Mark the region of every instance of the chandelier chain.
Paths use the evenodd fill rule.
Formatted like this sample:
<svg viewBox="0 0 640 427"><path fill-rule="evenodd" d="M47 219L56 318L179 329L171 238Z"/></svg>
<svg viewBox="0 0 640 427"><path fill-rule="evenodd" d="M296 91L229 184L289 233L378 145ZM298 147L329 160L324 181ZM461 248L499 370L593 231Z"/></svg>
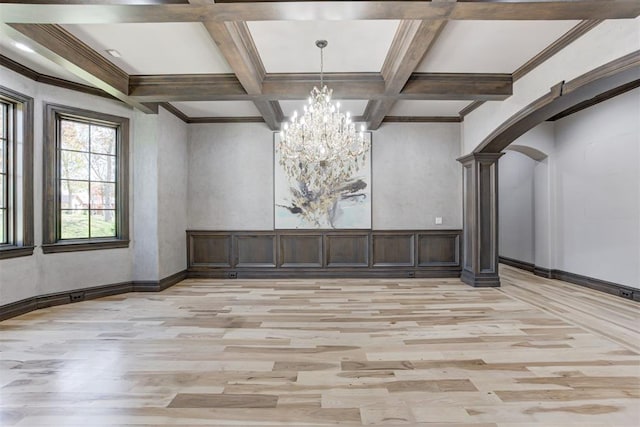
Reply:
<svg viewBox="0 0 640 427"><path fill-rule="evenodd" d="M320 85L321 89L324 85L323 80L323 51L324 47L321 47L320 50L320 70L321 68L320 77Z"/></svg>

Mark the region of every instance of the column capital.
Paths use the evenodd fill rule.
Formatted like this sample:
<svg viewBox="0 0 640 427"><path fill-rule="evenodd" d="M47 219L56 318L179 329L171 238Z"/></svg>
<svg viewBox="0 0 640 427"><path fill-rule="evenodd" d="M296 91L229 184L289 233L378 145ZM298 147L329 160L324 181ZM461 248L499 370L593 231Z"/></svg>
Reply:
<svg viewBox="0 0 640 427"><path fill-rule="evenodd" d="M505 154L504 152L496 153L477 153L475 152L458 158L457 161L463 164L467 164L474 160L477 161L492 162L496 161Z"/></svg>

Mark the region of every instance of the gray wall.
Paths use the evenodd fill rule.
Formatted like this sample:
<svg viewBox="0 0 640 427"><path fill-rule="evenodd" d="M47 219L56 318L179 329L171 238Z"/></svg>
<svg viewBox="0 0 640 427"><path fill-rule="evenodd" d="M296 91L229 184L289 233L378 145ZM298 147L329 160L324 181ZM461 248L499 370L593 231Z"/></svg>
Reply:
<svg viewBox="0 0 640 427"><path fill-rule="evenodd" d="M534 169L536 165L536 161L525 155L514 151L508 151L499 161L499 254L502 256L533 264L535 260L534 227Z"/></svg>
<svg viewBox="0 0 640 427"><path fill-rule="evenodd" d="M0 84L34 98L34 241L36 248L32 256L4 260L0 260L0 305L6 304L37 295L67 291L80 288L123 282L132 280L133 261L133 249L129 248L52 254L43 254L39 246L42 244L42 161L43 107L44 103L56 103L81 108L88 108L105 113L131 118L135 115L132 110L121 103L52 86L38 83L4 68L0 67ZM135 121L131 121L132 135L135 131ZM130 222L134 223L132 210L130 210ZM133 195L130 191L130 203L133 203ZM131 171L135 167L131 161Z"/></svg>
<svg viewBox="0 0 640 427"><path fill-rule="evenodd" d="M135 260L134 265L134 280L159 280L159 272L158 224L157 220L158 204L158 165L157 116L145 114L137 111L135 115L135 126L132 163L134 164L131 187L135 196L133 230L129 231L133 238L133 243Z"/></svg>
<svg viewBox="0 0 640 427"><path fill-rule="evenodd" d="M377 131L373 133L372 154L372 225L376 229L462 229L462 167L456 160L460 155L460 125L456 123L411 123L409 124L385 124ZM435 217L442 217L442 225L435 225Z"/></svg>
<svg viewBox="0 0 640 427"><path fill-rule="evenodd" d="M159 278L163 278L186 269L186 242L187 216L187 173L188 169L187 140L188 126L182 121L161 107L158 116L158 194L158 232L159 264Z"/></svg>
<svg viewBox="0 0 640 427"><path fill-rule="evenodd" d="M460 154L459 124L436 124L385 124L372 135L372 224L374 229L426 229L447 228L458 229L462 227L461 197L461 167L455 160ZM189 126L188 228L214 230L272 230L274 226L273 211L273 134L264 124L199 124ZM435 216L443 217L443 225L435 225Z"/></svg>
<svg viewBox="0 0 640 427"><path fill-rule="evenodd" d="M188 229L233 230L273 230L273 134L264 123L241 123L239 124L195 124L189 126L189 136L188 159L189 166L188 183Z"/></svg>
<svg viewBox="0 0 640 427"><path fill-rule="evenodd" d="M634 287L640 288L640 88L552 123L543 123L513 143L531 147L547 153L549 158L536 162L516 153L510 153L500 158L500 255L536 264L541 267L560 270ZM522 240L512 241L508 234L523 226L528 230L533 215L533 236L522 232ZM533 206L529 208L531 197L531 183L533 183ZM534 254L532 262L530 253L532 243Z"/></svg>
<svg viewBox="0 0 640 427"><path fill-rule="evenodd" d="M556 139L554 189L551 200L556 220L555 235L556 265L558 269L640 288L640 88L556 122L555 135Z"/></svg>
<svg viewBox="0 0 640 427"><path fill-rule="evenodd" d="M0 306L34 296L136 280L159 280L186 268L186 239L185 234L187 219L186 187L187 183L187 125L162 109L158 115L147 115L134 111L122 103L35 82L4 68L0 68L0 84L34 98L34 206L34 237L36 248L32 256L0 260ZM39 247L42 243L42 128L42 111L45 102L67 105L130 118L131 130L130 159L130 234L132 241L129 248L49 254L43 254Z"/></svg>

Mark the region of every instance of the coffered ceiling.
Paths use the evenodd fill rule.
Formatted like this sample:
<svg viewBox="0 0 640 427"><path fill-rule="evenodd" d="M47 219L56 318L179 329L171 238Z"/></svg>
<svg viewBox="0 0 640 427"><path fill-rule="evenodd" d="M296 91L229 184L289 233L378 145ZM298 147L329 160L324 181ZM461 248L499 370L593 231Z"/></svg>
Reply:
<svg viewBox="0 0 640 427"><path fill-rule="evenodd" d="M150 114L161 104L187 122L264 121L273 129L296 109L300 110L311 88L319 83L320 56L314 40L325 39L330 42L324 53L325 80L345 109L374 130L386 121L457 121L483 101L500 101L510 96L513 82L605 19L634 19L640 14L640 0L518 0L344 1L145 0L74 0L0 1L0 64L44 82L110 96ZM34 49L32 53L17 48L16 42ZM106 53L111 49L118 51L119 58Z"/></svg>
<svg viewBox="0 0 640 427"><path fill-rule="evenodd" d="M203 25L199 23L129 23L127 24L104 24L62 25L63 28L120 68L129 74L172 74L233 73L231 68ZM121 55L120 59L107 54L106 49L116 49Z"/></svg>

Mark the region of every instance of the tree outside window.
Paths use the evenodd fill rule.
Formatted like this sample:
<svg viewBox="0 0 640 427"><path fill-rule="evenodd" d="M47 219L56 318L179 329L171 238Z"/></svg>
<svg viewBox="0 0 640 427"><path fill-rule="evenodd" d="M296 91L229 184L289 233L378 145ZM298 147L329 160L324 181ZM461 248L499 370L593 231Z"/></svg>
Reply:
<svg viewBox="0 0 640 427"><path fill-rule="evenodd" d="M70 107L48 104L45 108L45 213L43 247L44 253L128 247L128 119Z"/></svg>
<svg viewBox="0 0 640 427"><path fill-rule="evenodd" d="M60 199L60 239L112 237L117 236L116 223L117 196L116 191L116 128L85 123L62 118L60 122L60 143L59 147L60 173L59 189Z"/></svg>

